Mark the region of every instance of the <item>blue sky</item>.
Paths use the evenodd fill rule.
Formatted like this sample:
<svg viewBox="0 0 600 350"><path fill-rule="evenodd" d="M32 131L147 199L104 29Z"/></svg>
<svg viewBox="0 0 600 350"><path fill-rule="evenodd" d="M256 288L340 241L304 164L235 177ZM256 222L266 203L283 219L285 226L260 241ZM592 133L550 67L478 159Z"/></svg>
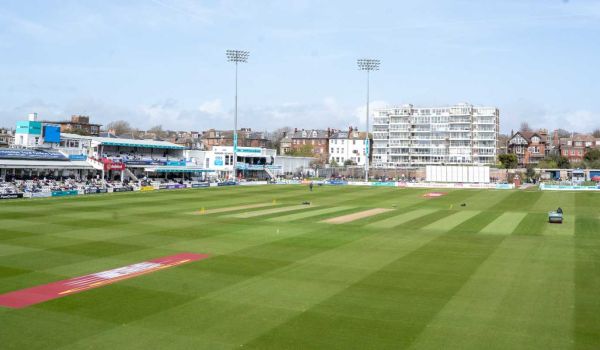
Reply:
<svg viewBox="0 0 600 350"><path fill-rule="evenodd" d="M234 68L225 58L225 49L237 48L251 51L249 62L240 67L239 125L261 130L282 127L364 127L365 76L355 68L357 57L381 58L381 70L372 75L371 101L375 107L411 103L418 106L445 105L463 102L500 107L502 132L508 132L526 119L532 127L565 128L583 132L600 126L600 1L590 0L467 0L361 1L210 1L170 0L116 1L0 0L0 125L11 126L30 112L37 112L45 119L62 119L72 114L89 114L93 120L104 124L121 118L142 129L161 124L166 128L180 130L232 127Z"/></svg>

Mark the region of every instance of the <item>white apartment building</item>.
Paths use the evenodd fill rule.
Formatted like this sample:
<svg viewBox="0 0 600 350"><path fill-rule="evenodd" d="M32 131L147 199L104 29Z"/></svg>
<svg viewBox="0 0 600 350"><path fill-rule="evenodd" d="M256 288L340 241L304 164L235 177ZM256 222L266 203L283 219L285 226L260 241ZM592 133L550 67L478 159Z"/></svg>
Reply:
<svg viewBox="0 0 600 350"><path fill-rule="evenodd" d="M366 157L365 154L365 139L366 133L357 131L358 130L352 128L347 131L339 131L330 136L329 141L329 161L330 165L334 160L337 164L342 165L349 160L358 165L364 165Z"/></svg>
<svg viewBox="0 0 600 350"><path fill-rule="evenodd" d="M417 108L410 104L397 107L374 110L373 121L373 167L380 167L419 166L441 164L494 164L496 160L496 152L499 129L499 109L494 107L479 107L464 103L448 107L433 107Z"/></svg>

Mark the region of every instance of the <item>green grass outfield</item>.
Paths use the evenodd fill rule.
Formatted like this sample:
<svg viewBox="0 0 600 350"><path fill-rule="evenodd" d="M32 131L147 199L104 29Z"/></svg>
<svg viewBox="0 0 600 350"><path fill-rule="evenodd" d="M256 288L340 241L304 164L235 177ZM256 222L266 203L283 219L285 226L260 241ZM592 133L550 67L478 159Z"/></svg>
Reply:
<svg viewBox="0 0 600 350"><path fill-rule="evenodd" d="M0 349L295 349L600 349L600 193L472 190L450 190L441 198L422 198L423 193L437 190L319 186L311 193L304 185L219 188L84 196L72 198L0 201L0 294L184 252L209 253L211 257L21 309L0 308ZM395 209L345 224L327 224L324 220L376 208ZM565 210L566 220L562 225L548 225L546 212L560 206ZM265 203L259 207L209 213L211 209ZM299 206L304 200L313 203L309 208Z"/></svg>

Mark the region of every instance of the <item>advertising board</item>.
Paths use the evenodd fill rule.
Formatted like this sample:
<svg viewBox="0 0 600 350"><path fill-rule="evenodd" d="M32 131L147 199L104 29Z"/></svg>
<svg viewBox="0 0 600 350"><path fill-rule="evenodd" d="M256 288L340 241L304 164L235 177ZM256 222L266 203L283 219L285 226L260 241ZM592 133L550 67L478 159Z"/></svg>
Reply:
<svg viewBox="0 0 600 350"><path fill-rule="evenodd" d="M51 194L52 197L56 197L73 196L78 195L78 191L76 190L66 190L64 191L52 191Z"/></svg>
<svg viewBox="0 0 600 350"><path fill-rule="evenodd" d="M79 155L73 154L68 156L70 160L79 161L83 161L87 159L87 156L83 154L77 154Z"/></svg>
<svg viewBox="0 0 600 350"><path fill-rule="evenodd" d="M7 193L5 194L0 194L0 200L10 199L14 199L23 198L23 193L13 193L9 194Z"/></svg>
<svg viewBox="0 0 600 350"><path fill-rule="evenodd" d="M0 159L14 159L37 160L69 160L62 153L56 152L50 152L34 150L24 149L14 149L4 148L0 150Z"/></svg>
<svg viewBox="0 0 600 350"><path fill-rule="evenodd" d="M161 184L159 187L159 189L179 189L186 188L186 185L184 184Z"/></svg>
<svg viewBox="0 0 600 350"><path fill-rule="evenodd" d="M51 197L53 193L49 192L26 192L25 194L24 192L24 197L29 198L42 198Z"/></svg>
<svg viewBox="0 0 600 350"><path fill-rule="evenodd" d="M600 191L600 185L593 186L589 186L567 185L557 185L547 184L541 183L539 187L542 190L546 190L561 191L559 190L568 191Z"/></svg>
<svg viewBox="0 0 600 350"><path fill-rule="evenodd" d="M396 182L388 181L386 182L373 182L372 181L371 186L380 187L396 187Z"/></svg>
<svg viewBox="0 0 600 350"><path fill-rule="evenodd" d="M43 132L44 142L49 143L60 143L60 126L56 125L44 125L43 130Z"/></svg>
<svg viewBox="0 0 600 350"><path fill-rule="evenodd" d="M237 185L239 184L235 181L224 181L226 182L221 182L216 185L220 187L223 186L232 186Z"/></svg>
<svg viewBox="0 0 600 350"><path fill-rule="evenodd" d="M88 188L84 190L85 195L86 194L94 194L103 193L107 193L107 189L103 188Z"/></svg>
<svg viewBox="0 0 600 350"><path fill-rule="evenodd" d="M133 191L133 188L131 187L120 187L118 188L113 188L113 192L126 192Z"/></svg>
<svg viewBox="0 0 600 350"><path fill-rule="evenodd" d="M191 184L191 188L203 188L210 187L210 183L206 182L202 182L204 183L195 183Z"/></svg>

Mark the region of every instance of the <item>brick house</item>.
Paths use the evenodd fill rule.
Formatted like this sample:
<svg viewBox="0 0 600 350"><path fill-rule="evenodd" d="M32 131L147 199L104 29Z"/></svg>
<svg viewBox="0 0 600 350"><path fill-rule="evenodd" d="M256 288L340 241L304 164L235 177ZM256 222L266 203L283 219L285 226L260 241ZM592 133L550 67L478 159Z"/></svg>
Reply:
<svg viewBox="0 0 600 350"><path fill-rule="evenodd" d="M14 133L11 129L5 128L0 128L0 147L7 147L14 143Z"/></svg>
<svg viewBox="0 0 600 350"><path fill-rule="evenodd" d="M546 129L541 129L537 132L525 131L519 131L515 133L511 133L510 139L508 140L507 151L509 153L516 154L519 166L524 167L530 164L537 164L547 156L550 149L548 146L548 133Z"/></svg>
<svg viewBox="0 0 600 350"><path fill-rule="evenodd" d="M596 138L591 135L585 135L574 135L569 138L560 138L559 149L561 155L568 158L569 162L576 163L582 161L585 153L591 149L600 148L600 138Z"/></svg>
<svg viewBox="0 0 600 350"><path fill-rule="evenodd" d="M233 146L233 130L222 130L210 129L202 132L202 145L205 150L211 150L215 146ZM251 128L242 128L238 130L238 147L248 147L267 148L269 142L264 132L256 132L251 130Z"/></svg>
<svg viewBox="0 0 600 350"><path fill-rule="evenodd" d="M295 129L291 137L291 150L299 150L306 145L312 145L314 156L319 158L327 163L329 159L329 139L336 130L328 129L327 130L311 129L306 130L304 129Z"/></svg>
<svg viewBox="0 0 600 350"><path fill-rule="evenodd" d="M45 121L42 123L58 124L62 133L71 133L87 135L92 136L99 136L100 132L101 124L90 123L90 119L89 116L79 115L72 115L70 121L60 121L56 122L52 121Z"/></svg>

